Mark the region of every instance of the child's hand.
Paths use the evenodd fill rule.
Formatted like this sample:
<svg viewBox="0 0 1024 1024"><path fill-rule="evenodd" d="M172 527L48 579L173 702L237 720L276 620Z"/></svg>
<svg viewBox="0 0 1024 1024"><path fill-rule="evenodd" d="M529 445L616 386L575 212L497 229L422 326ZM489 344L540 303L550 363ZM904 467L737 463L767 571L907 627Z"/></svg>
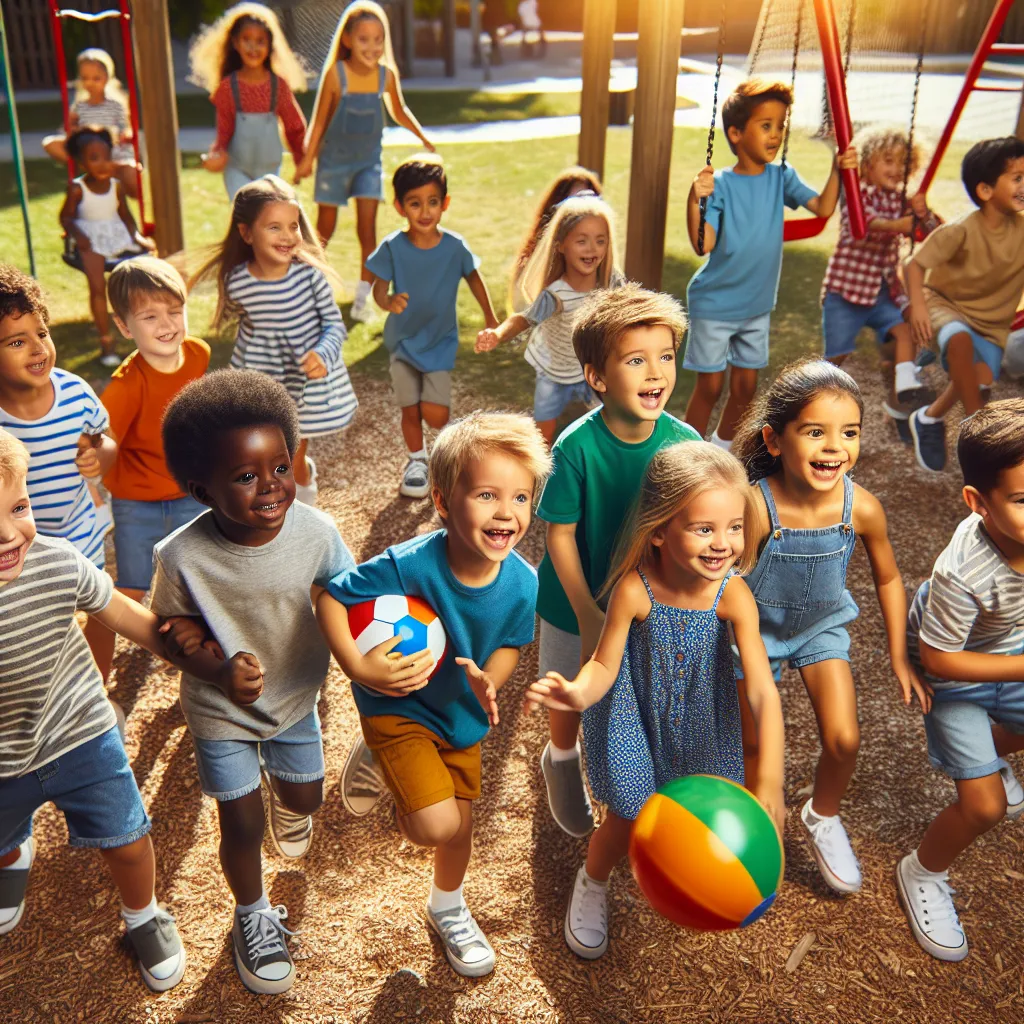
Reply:
<svg viewBox="0 0 1024 1024"><path fill-rule="evenodd" d="M309 380L314 380L324 378L327 374L327 368L321 356L313 350L309 350L300 362L300 368Z"/></svg>
<svg viewBox="0 0 1024 1024"><path fill-rule="evenodd" d="M714 169L710 164L700 170L693 180L692 187L694 194L698 200L711 196L714 191Z"/></svg>
<svg viewBox="0 0 1024 1024"><path fill-rule="evenodd" d="M783 834L786 812L784 793L781 784L769 784L763 786L759 785L756 789L754 794L773 820L781 839Z"/></svg>
<svg viewBox="0 0 1024 1024"><path fill-rule="evenodd" d="M583 711L586 706L580 687L572 681L567 680L557 672L549 671L545 677L530 685L525 694L527 711L532 711L534 706L543 706L553 710L568 711Z"/></svg>
<svg viewBox="0 0 1024 1024"><path fill-rule="evenodd" d="M851 145L842 153L837 155L836 159L836 163L839 169L844 170L856 170L859 166L859 156L855 146Z"/></svg>
<svg viewBox="0 0 1024 1024"><path fill-rule="evenodd" d="M392 650L403 640L399 634L373 648L363 656L354 681L365 688L385 696L402 697L426 685L434 665L433 657L427 649L411 655L404 656Z"/></svg>
<svg viewBox="0 0 1024 1024"><path fill-rule="evenodd" d="M922 683L913 668L905 658L900 661L893 661L892 667L901 688L904 706L910 706L912 702L912 693L916 695L923 713L927 714L930 710L932 701L933 689L928 683Z"/></svg>
<svg viewBox="0 0 1024 1024"><path fill-rule="evenodd" d="M490 675L479 668L472 659L456 657L456 663L464 668L467 681L486 712L491 726L497 726L499 722L499 714L496 699L496 688Z"/></svg>
<svg viewBox="0 0 1024 1024"><path fill-rule="evenodd" d="M492 315L485 318L485 329L492 331L496 330L500 324L497 318Z"/></svg>
<svg viewBox="0 0 1024 1024"><path fill-rule="evenodd" d="M156 244L154 240L144 235L139 230L134 235L136 243L149 252L152 253L156 252Z"/></svg>
<svg viewBox="0 0 1024 1024"><path fill-rule="evenodd" d="M228 161L228 153L213 147L208 152L201 155L201 165L208 171L212 173L220 173L226 168Z"/></svg>
<svg viewBox="0 0 1024 1024"><path fill-rule="evenodd" d="M190 657L201 648L206 649L219 660L225 661L223 651L216 642L208 639L207 631L202 621L194 618L181 616L170 616L160 626L158 632L164 635L164 647L170 657Z"/></svg>
<svg viewBox="0 0 1024 1024"><path fill-rule="evenodd" d="M393 294L388 297L387 306L388 312L395 314L400 314L404 312L408 305L409 296L407 292Z"/></svg>
<svg viewBox="0 0 1024 1024"><path fill-rule="evenodd" d="M250 705L259 699L263 691L263 677L261 665L255 655L245 652L238 652L230 659L224 662L219 674L219 682L226 695L235 703L242 706Z"/></svg>
<svg viewBox="0 0 1024 1024"><path fill-rule="evenodd" d="M927 197L922 193L918 193L911 198L911 208L915 217L920 220L925 218L928 214Z"/></svg>
<svg viewBox="0 0 1024 1024"><path fill-rule="evenodd" d="M929 313L925 304L912 301L909 308L909 322L915 342L921 348L929 347L932 337L932 325Z"/></svg>
<svg viewBox="0 0 1024 1024"><path fill-rule="evenodd" d="M308 154L296 165L293 181L297 186L304 178L309 177L313 171L313 159Z"/></svg>
<svg viewBox="0 0 1024 1024"><path fill-rule="evenodd" d="M77 444L77 455L75 459L75 465L81 475L87 479L94 479L102 475L102 467L96 450L102 444L103 434L101 433L92 435L84 433L79 436Z"/></svg>
<svg viewBox="0 0 1024 1024"><path fill-rule="evenodd" d="M480 353L490 351L496 348L499 343L499 339L495 329L488 327L478 332L475 347L475 352Z"/></svg>

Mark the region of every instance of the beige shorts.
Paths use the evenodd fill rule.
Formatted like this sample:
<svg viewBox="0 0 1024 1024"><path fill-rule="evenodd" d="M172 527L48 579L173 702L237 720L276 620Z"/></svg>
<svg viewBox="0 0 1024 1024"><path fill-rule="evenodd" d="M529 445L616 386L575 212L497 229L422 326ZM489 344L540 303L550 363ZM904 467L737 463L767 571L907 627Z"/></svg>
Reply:
<svg viewBox="0 0 1024 1024"><path fill-rule="evenodd" d="M439 405L446 408L450 407L451 389L451 371L443 370L423 372L400 358L393 356L390 362L390 371L394 393L399 406L403 408L416 405L421 402Z"/></svg>

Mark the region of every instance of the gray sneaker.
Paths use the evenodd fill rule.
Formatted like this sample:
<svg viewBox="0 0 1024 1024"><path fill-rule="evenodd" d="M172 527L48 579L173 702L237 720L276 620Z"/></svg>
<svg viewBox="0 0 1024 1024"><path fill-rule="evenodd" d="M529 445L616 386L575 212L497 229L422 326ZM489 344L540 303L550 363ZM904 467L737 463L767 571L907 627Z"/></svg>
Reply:
<svg viewBox="0 0 1024 1024"><path fill-rule="evenodd" d="M402 496L413 498L423 498L429 494L429 477L427 463L422 459L410 458L403 472L403 476L399 491Z"/></svg>
<svg viewBox="0 0 1024 1024"><path fill-rule="evenodd" d="M481 977L492 972L495 964L495 955L493 949L464 903L452 910L434 912L428 902L426 909L427 921L443 942L447 959L454 970L464 977Z"/></svg>
<svg viewBox="0 0 1024 1024"><path fill-rule="evenodd" d="M927 424L921 422L920 418L923 410L919 409L910 416L909 425L914 444L915 453L919 466L931 472L941 472L945 467L947 459L945 425L944 421Z"/></svg>
<svg viewBox="0 0 1024 1024"><path fill-rule="evenodd" d="M243 915L235 912L232 933L235 963L243 985L252 992L274 994L286 991L294 984L295 968L287 948L285 934L294 934L281 923L287 917L287 910L282 904Z"/></svg>
<svg viewBox="0 0 1024 1024"><path fill-rule="evenodd" d="M10 932L19 924L25 910L25 898L31 866L35 852L34 842L31 835L22 846L27 845L29 868L0 868L0 935Z"/></svg>
<svg viewBox="0 0 1024 1024"><path fill-rule="evenodd" d="M141 974L146 984L152 991L163 992L175 987L183 976L186 964L186 957L173 917L163 909L158 909L155 917L136 928L127 930L127 937L138 957Z"/></svg>
<svg viewBox="0 0 1024 1024"><path fill-rule="evenodd" d="M374 755L360 734L347 755L341 782L341 793L343 804L349 813L359 818L371 812L386 791L384 780Z"/></svg>
<svg viewBox="0 0 1024 1024"><path fill-rule="evenodd" d="M590 834L594 828L593 811L589 795L583 780L581 759L577 757L570 760L555 762L550 756L550 742L545 746L541 759L541 766L546 784L549 807L554 820L563 831L574 837L581 838Z"/></svg>
<svg viewBox="0 0 1024 1024"><path fill-rule="evenodd" d="M305 855L311 843L313 828L311 816L294 812L285 806L273 786L271 777L266 769L262 769L262 780L268 811L271 838L276 849L281 856L291 859L298 859Z"/></svg>

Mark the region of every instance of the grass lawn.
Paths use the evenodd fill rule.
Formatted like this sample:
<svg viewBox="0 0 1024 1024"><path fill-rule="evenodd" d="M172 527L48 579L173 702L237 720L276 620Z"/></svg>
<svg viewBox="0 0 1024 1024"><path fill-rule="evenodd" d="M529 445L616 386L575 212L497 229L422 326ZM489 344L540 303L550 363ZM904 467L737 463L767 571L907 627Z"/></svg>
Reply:
<svg viewBox="0 0 1024 1024"><path fill-rule="evenodd" d="M445 148L452 200L444 225L463 234L482 261L482 270L500 315L504 308L509 268L540 191L561 168L575 161L576 139L568 138L509 144L461 144ZM31 195L31 214L39 277L50 298L54 335L61 365L92 380L101 379L96 333L88 314L85 277L63 266L57 216L63 197L65 180L61 169L34 160L28 166ZM801 355L820 352L819 287L836 232L835 220L819 238L787 246L772 336L772 370ZM495 353L478 356L471 349L483 317L465 286L460 293L461 350L455 373L487 404L531 408L534 375L518 347L504 346ZM663 288L684 298L686 283L698 265L685 234L685 197L693 174L702 166L706 135L694 129L675 130ZM229 211L220 178L203 171L193 160L187 164L182 176L187 246L191 252L218 241L227 227ZM615 236L624 240L629 181L630 130L613 128L609 136L606 182L608 198L620 217ZM3 258L26 266L22 224L10 165L0 166L0 252ZM379 322L353 327L345 351L349 366L382 377L388 371ZM347 287L339 297L347 313L358 260L352 214L343 211L329 255ZM947 217L961 213L965 201L957 175L962 149L949 153L929 197L934 208ZM832 159L825 144L795 137L790 148L791 162L812 187L822 187ZM214 300L210 293L195 295L190 303L190 329L212 341L215 365L226 364L233 338L211 336L207 329ZM682 372L669 408L680 414L692 387L692 374ZM378 217L379 238L402 225L392 207L384 205ZM384 170L388 176L407 151L386 149ZM306 209L315 215L309 180L300 189Z"/></svg>

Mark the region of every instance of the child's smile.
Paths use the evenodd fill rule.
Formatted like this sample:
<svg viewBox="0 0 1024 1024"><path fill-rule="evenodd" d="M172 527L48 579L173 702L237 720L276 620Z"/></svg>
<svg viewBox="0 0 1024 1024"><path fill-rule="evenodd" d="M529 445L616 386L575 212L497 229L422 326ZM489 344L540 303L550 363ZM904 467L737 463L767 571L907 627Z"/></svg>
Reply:
<svg viewBox="0 0 1024 1024"><path fill-rule="evenodd" d="M847 394L822 393L803 408L796 420L786 425L780 438L765 428L771 437L766 439L770 451L781 455L785 471L815 490L831 490L856 463L860 451L861 413L856 401Z"/></svg>
<svg viewBox="0 0 1024 1024"><path fill-rule="evenodd" d="M666 567L673 565L684 572L708 581L719 581L731 570L744 551L744 516L746 507L743 493L734 488L718 487L701 492L654 534L652 541Z"/></svg>
<svg viewBox="0 0 1024 1024"><path fill-rule="evenodd" d="M6 381L23 387L38 388L48 381L56 359L55 348L46 325L35 312L16 317L7 317L0 325L0 377Z"/></svg>
<svg viewBox="0 0 1024 1024"><path fill-rule="evenodd" d="M25 475L20 475L18 479L8 482L0 481L0 586L16 579L22 571L25 556L36 535L36 528L28 496Z"/></svg>

